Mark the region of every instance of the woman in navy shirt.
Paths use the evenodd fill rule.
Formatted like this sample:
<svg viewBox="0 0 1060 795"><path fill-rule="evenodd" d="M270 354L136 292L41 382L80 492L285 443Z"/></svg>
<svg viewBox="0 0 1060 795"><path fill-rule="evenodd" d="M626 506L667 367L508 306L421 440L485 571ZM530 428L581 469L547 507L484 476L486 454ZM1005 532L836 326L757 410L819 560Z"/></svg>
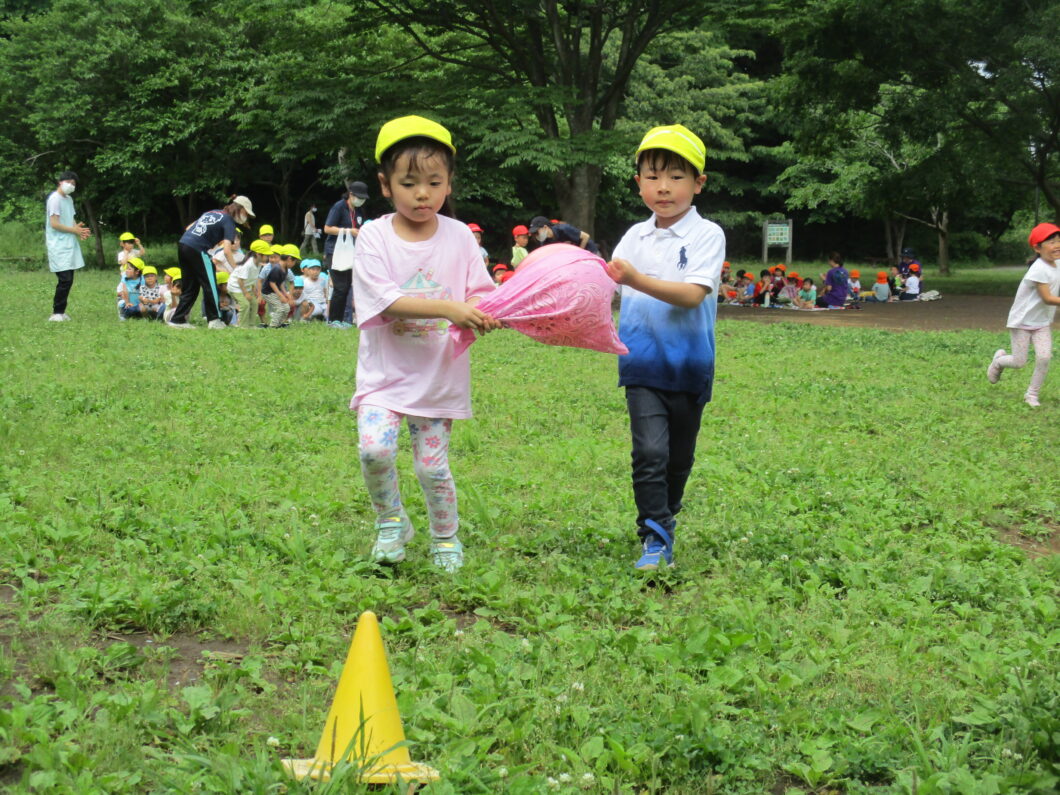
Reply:
<svg viewBox="0 0 1060 795"><path fill-rule="evenodd" d="M206 252L219 245L232 270L236 267L232 245L236 237L236 226L247 223L248 219L255 217L250 200L244 196L233 196L229 204L222 209L207 211L188 227L178 243L178 258L182 276L182 290L180 300L168 325L183 328L193 328L186 320L202 288L203 292L203 305L209 328L216 329L226 327L219 314L219 298L214 264Z"/></svg>

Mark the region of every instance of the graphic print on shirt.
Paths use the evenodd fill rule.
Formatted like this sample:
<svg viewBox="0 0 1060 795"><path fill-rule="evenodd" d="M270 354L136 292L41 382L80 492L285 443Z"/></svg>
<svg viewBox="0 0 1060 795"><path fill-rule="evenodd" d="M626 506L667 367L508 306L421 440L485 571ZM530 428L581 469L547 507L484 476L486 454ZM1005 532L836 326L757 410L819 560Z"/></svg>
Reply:
<svg viewBox="0 0 1060 795"><path fill-rule="evenodd" d="M212 225L221 221L223 215L218 211L212 211L202 215L196 224L192 231L194 235L201 237L205 234L207 227Z"/></svg>
<svg viewBox="0 0 1060 795"><path fill-rule="evenodd" d="M688 260L686 250L687 246L682 246L679 252L679 260L677 265L678 269L683 270L688 264Z"/></svg>
<svg viewBox="0 0 1060 795"><path fill-rule="evenodd" d="M399 336L406 336L414 338L445 337L448 333L449 321L440 318L428 319L402 319L398 318L391 325L392 333ZM415 275L399 287L404 296L440 300L452 300L452 290L432 280L433 271L418 270Z"/></svg>

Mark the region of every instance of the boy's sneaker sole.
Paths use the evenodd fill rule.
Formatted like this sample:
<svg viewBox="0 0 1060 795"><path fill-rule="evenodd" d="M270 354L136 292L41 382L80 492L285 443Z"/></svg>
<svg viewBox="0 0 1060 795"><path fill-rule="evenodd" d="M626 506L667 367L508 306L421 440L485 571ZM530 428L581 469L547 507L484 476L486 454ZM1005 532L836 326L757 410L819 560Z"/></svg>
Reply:
<svg viewBox="0 0 1060 795"><path fill-rule="evenodd" d="M407 517L396 515L376 522L377 538L372 549L372 556L375 561L381 563L398 563L404 561L406 556L405 547L414 535L413 527Z"/></svg>
<svg viewBox="0 0 1060 795"><path fill-rule="evenodd" d="M432 542L430 552L433 564L447 572L454 573L462 567L464 562L463 545L457 537L441 539L436 539Z"/></svg>

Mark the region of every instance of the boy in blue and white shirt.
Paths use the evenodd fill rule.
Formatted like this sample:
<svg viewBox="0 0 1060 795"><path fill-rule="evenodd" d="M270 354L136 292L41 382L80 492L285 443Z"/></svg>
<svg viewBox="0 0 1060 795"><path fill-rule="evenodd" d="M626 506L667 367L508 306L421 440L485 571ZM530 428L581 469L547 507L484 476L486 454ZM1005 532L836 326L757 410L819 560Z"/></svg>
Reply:
<svg viewBox="0 0 1060 795"><path fill-rule="evenodd" d="M691 470L703 407L710 400L714 381L716 294L725 255L725 235L718 225L701 217L691 203L705 183L705 146L695 134L679 124L651 129L637 149L637 181L642 199L653 212L652 217L633 226L621 239L608 266L610 277L623 286L619 334L630 353L619 357L619 385L625 387L632 434L632 476L639 534L644 550L634 566L642 571L672 565L675 516L681 509L685 485Z"/></svg>

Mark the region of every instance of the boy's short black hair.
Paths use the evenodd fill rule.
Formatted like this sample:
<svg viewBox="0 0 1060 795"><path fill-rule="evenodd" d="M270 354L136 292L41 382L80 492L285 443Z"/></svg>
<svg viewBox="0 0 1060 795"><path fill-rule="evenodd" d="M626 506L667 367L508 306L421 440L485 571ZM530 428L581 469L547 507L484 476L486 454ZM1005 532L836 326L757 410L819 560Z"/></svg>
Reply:
<svg viewBox="0 0 1060 795"><path fill-rule="evenodd" d="M57 182L67 181L71 181L78 182L79 178L75 171L67 170L60 173L57 178Z"/></svg>
<svg viewBox="0 0 1060 795"><path fill-rule="evenodd" d="M760 277L765 278L763 277L772 276L772 272L767 268L766 269L762 269L760 272Z"/></svg>
<svg viewBox="0 0 1060 795"><path fill-rule="evenodd" d="M676 169L692 173L696 177L700 177L700 171L684 157L679 154L668 149L657 148L643 150L637 157L637 169L638 175L646 163L655 171L664 171Z"/></svg>

